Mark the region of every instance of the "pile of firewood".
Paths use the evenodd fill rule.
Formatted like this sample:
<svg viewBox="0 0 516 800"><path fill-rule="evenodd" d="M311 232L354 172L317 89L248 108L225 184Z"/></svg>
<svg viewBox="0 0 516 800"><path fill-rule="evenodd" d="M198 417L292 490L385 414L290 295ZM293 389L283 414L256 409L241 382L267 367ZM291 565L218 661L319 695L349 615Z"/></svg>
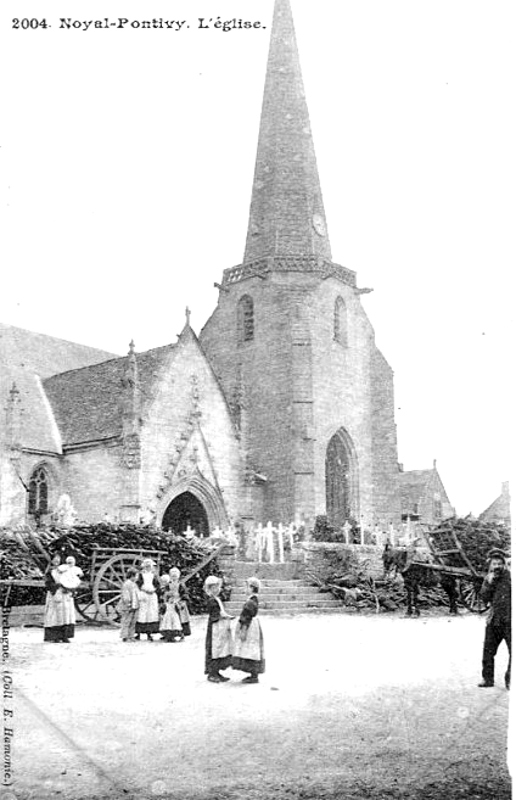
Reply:
<svg viewBox="0 0 516 800"><path fill-rule="evenodd" d="M89 584L94 578L91 570L93 553L96 548L113 548L113 555L117 550L140 549L152 551L162 551L160 569L163 574L176 565L184 577L204 560L214 547L213 543L160 532L148 526L114 525L103 523L97 525L81 525L65 529L56 527L40 529L36 532L27 529L20 531L0 530L0 579L42 579L53 555L58 553L64 558L70 555L74 556L77 564L84 572L84 581ZM193 612L204 608L203 582L208 573L221 574L215 558L188 581L187 587ZM12 604L38 604L44 601L44 590L36 586L13 587L10 596Z"/></svg>
<svg viewBox="0 0 516 800"><path fill-rule="evenodd" d="M365 611L395 611L406 607L406 592L401 576L376 579L366 576L362 570L358 570L342 574L328 575L323 579L308 570L307 577L323 591L329 591L346 606L355 609ZM430 586L420 586L419 603L420 608L439 607L447 607L449 602L446 594L438 584Z"/></svg>
<svg viewBox="0 0 516 800"><path fill-rule="evenodd" d="M497 525L479 520L469 516L464 518L454 518L447 520L439 526L439 529L448 529L453 530L469 560L477 572L481 573L486 571L489 552L496 547L509 555L511 546L510 528L501 524Z"/></svg>
<svg viewBox="0 0 516 800"><path fill-rule="evenodd" d="M329 591L345 605L358 610L393 611L406 607L406 593L402 577L390 575L374 579L366 565L361 565L351 549L341 553L329 554L325 568L307 572L307 577L323 591ZM439 526L439 530L453 530L467 558L475 571L480 574L485 573L487 569L488 553L496 547L509 555L510 549L510 532L505 526L486 523L472 517L448 519ZM421 608L438 607L449 607L449 598L440 585L437 574L429 569L421 580L418 603Z"/></svg>

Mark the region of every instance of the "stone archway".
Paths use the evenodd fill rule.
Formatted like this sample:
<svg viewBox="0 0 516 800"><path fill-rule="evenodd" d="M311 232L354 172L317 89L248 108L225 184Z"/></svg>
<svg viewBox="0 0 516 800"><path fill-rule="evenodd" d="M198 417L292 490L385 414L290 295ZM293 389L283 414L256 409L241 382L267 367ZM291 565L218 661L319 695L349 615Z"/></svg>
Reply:
<svg viewBox="0 0 516 800"><path fill-rule="evenodd" d="M198 536L205 537L209 535L209 530L208 515L202 503L195 495L188 491L184 491L176 496L169 504L166 509L161 523L164 530L170 530L176 534L181 534L189 527L195 530Z"/></svg>
<svg viewBox="0 0 516 800"><path fill-rule="evenodd" d="M157 522L166 531L166 515L172 505L174 510L169 513L173 519L175 514L181 515L180 509L182 503L185 516L193 513L202 519L201 527L207 532L203 535L209 535L210 531L216 528L226 529L228 525L228 518L221 491L204 478L198 471L191 474L183 475L160 499L157 509ZM175 499L183 495L189 495L178 502L178 506L173 506ZM206 517L206 525L203 517L200 508Z"/></svg>
<svg viewBox="0 0 516 800"><path fill-rule="evenodd" d="M327 446L325 468L326 490L326 511L329 524L337 528L342 527L346 521L352 519L359 520L358 486L357 475L357 461L353 443L345 429L341 427L331 438Z"/></svg>

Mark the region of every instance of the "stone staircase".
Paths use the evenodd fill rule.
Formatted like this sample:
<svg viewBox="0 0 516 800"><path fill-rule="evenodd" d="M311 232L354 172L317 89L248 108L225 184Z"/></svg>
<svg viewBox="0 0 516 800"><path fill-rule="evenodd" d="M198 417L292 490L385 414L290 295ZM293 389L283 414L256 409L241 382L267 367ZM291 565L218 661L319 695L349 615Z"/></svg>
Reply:
<svg viewBox="0 0 516 800"><path fill-rule="evenodd" d="M297 563L276 564L268 564L236 561L234 565L232 598L224 604L225 609L232 615L238 616L247 597L246 578L254 575L262 582L259 594L259 606L260 614L330 613L342 610L342 604L328 592L322 592L302 577L297 577L299 570Z"/></svg>

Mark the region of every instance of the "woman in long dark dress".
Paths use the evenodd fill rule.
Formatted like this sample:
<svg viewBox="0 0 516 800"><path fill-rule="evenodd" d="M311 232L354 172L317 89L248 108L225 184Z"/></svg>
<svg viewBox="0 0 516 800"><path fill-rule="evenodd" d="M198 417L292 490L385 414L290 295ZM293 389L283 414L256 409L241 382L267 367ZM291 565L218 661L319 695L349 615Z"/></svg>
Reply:
<svg viewBox="0 0 516 800"><path fill-rule="evenodd" d="M45 583L47 591L44 616L44 642L60 642L69 643L74 636L75 624L75 611L72 591L61 584L64 572L60 569L61 557L57 553L52 559L51 564L45 577Z"/></svg>
<svg viewBox="0 0 516 800"><path fill-rule="evenodd" d="M221 586L221 580L215 576L210 576L205 580L204 589L208 597L207 607L208 615L208 625L206 634L205 653L205 673L208 677L208 681L216 683L225 682L230 679L220 674L220 670L228 668L231 664L232 640L230 622L233 618L227 614L219 597Z"/></svg>
<svg viewBox="0 0 516 800"><path fill-rule="evenodd" d="M258 594L261 582L256 578L249 578L247 584L250 594L244 605L236 627L232 663L234 669L249 673L247 677L243 679L243 683L254 684L259 682L258 675L265 672L265 661L263 635L260 623L258 619Z"/></svg>

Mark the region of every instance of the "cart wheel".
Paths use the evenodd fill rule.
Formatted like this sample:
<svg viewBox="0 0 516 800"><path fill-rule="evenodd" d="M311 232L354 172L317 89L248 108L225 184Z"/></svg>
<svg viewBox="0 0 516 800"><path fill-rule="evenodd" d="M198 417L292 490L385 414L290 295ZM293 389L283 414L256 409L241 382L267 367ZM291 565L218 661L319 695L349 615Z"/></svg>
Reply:
<svg viewBox="0 0 516 800"><path fill-rule="evenodd" d="M105 622L118 622L120 617L117 607L120 600L123 584L127 577L127 570L131 567L138 567L141 562L141 554L117 554L104 563L100 568L93 583L93 601L99 620Z"/></svg>
<svg viewBox="0 0 516 800"><path fill-rule="evenodd" d="M466 608L471 611L477 613L483 613L487 610L488 606L482 599L479 593L483 582L460 579L459 582L460 597Z"/></svg>
<svg viewBox="0 0 516 800"><path fill-rule="evenodd" d="M87 622L95 624L101 624L105 623L105 619L101 618L97 610L93 597L92 589L90 585L81 585L75 594L74 599L75 607L78 612Z"/></svg>

